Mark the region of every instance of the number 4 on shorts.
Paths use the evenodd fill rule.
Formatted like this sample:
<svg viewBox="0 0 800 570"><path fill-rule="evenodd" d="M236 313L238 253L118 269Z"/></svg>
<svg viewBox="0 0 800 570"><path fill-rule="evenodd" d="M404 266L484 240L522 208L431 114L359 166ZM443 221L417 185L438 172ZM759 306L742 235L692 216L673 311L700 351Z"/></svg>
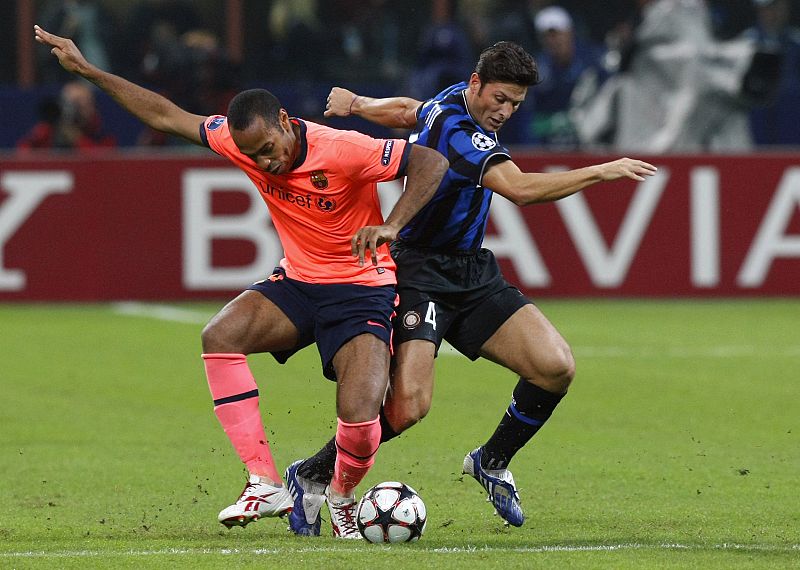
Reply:
<svg viewBox="0 0 800 570"><path fill-rule="evenodd" d="M425 322L432 324L433 330L436 330L436 313L434 301L430 301L426 313Z"/></svg>

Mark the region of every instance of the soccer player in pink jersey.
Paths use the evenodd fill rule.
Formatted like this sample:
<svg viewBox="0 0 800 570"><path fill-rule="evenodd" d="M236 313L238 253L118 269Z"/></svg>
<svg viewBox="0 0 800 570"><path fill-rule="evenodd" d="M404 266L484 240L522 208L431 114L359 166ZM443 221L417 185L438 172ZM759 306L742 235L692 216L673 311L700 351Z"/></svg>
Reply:
<svg viewBox="0 0 800 570"><path fill-rule="evenodd" d="M335 537L360 538L355 522L355 489L373 463L380 441L379 410L388 385L392 318L396 301L394 265L386 245L432 196L449 164L439 152L399 140L379 140L354 132L340 131L289 116L274 96L266 90L246 90L231 100L227 116L205 117L189 113L159 95L89 64L72 41L34 27L36 41L49 46L64 69L91 81L151 128L206 146L229 159L252 180L267 205L284 248L284 258L271 276L245 290L212 318L202 332L203 358L216 416L249 472L248 481L238 500L220 512L218 520L226 526L245 525L264 516L282 516L292 509L293 501L276 468L261 419L258 388L246 360L247 354L271 352L281 364L300 348L317 343L326 377L337 381L337 455L334 477L325 490ZM406 190L384 223L376 193L376 183L406 175Z"/></svg>

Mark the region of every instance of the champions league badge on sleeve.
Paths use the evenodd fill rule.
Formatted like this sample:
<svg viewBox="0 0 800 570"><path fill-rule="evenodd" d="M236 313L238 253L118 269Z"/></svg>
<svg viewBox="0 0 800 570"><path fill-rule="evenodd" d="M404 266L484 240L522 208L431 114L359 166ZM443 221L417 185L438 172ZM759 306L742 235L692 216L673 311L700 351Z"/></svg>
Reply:
<svg viewBox="0 0 800 570"><path fill-rule="evenodd" d="M387 166L390 164L392 151L394 144L394 140L387 140L384 144L381 161L382 166Z"/></svg>
<svg viewBox="0 0 800 570"><path fill-rule="evenodd" d="M475 132L471 137L471 141L473 145L477 150L482 151L486 151L491 149L496 146L496 142L485 134L479 132Z"/></svg>
<svg viewBox="0 0 800 570"><path fill-rule="evenodd" d="M225 122L226 118L224 117L215 117L207 123L207 128L209 131L213 131L219 128Z"/></svg>

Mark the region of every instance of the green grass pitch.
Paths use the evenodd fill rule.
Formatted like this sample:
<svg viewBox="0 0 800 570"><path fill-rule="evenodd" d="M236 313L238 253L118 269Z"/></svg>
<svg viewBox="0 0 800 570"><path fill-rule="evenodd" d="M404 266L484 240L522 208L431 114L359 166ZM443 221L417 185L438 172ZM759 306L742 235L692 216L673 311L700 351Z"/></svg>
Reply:
<svg viewBox="0 0 800 570"><path fill-rule="evenodd" d="M229 532L217 523L216 514L237 496L245 480L240 463L214 417L200 359L199 333L203 322L222 304L138 305L0 305L0 568L507 568L800 568L800 300L754 300L750 301L549 301L539 304L572 345L579 366L575 384L549 423L511 464L529 521L521 529L505 528L486 502L477 483L459 473L463 455L488 437L506 406L516 378L494 365L444 353L438 360L433 410L421 424L382 448L362 488L385 479L404 481L417 488L430 510L426 535L416 544L381 546L333 540L325 520L322 538L298 538L288 534L284 520L268 519ZM279 468L316 450L334 432L334 385L322 378L317 353L312 347L281 367L265 354L249 358L260 387L265 422Z"/></svg>

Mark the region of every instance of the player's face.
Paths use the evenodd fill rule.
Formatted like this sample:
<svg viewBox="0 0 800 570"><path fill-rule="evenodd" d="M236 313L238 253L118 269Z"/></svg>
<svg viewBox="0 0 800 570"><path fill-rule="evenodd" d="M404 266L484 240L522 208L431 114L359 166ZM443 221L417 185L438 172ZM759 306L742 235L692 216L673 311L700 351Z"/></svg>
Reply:
<svg viewBox="0 0 800 570"><path fill-rule="evenodd" d="M231 129L231 135L239 150L255 162L258 168L271 174L278 175L288 172L295 160L299 151L299 140L285 111L281 109L278 128L270 126L261 118L256 118L245 130L237 130Z"/></svg>
<svg viewBox="0 0 800 570"><path fill-rule="evenodd" d="M469 83L467 99L470 113L477 123L484 129L491 132L498 131L518 108L524 100L527 93L527 87L510 83L501 83L497 82L482 84L477 74L473 73Z"/></svg>

